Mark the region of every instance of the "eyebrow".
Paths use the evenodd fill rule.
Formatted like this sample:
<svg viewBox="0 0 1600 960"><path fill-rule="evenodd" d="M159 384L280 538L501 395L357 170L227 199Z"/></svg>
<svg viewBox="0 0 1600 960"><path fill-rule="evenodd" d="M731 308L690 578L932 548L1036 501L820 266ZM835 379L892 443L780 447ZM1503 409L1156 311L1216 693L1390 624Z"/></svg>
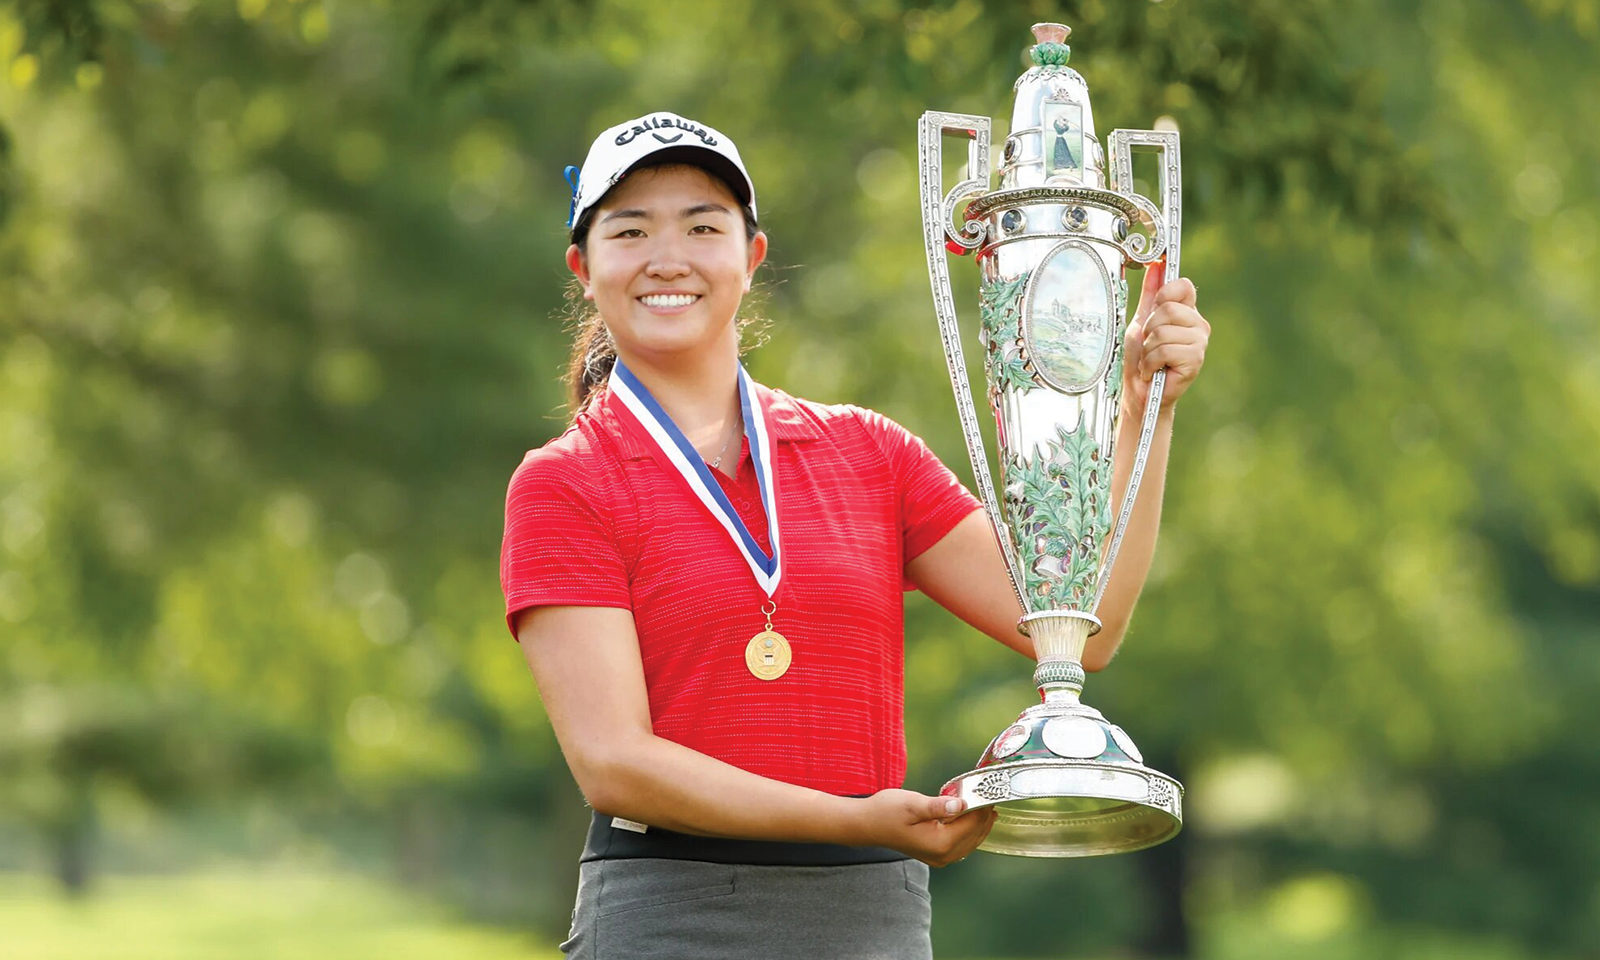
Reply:
<svg viewBox="0 0 1600 960"><path fill-rule="evenodd" d="M716 203L704 203L682 210L679 218L688 218L707 213L722 213L731 215L732 211L724 205ZM649 214L646 210L634 208L618 210L604 216L599 222L603 224L616 219L648 219Z"/></svg>
<svg viewBox="0 0 1600 960"><path fill-rule="evenodd" d="M725 206L717 203L705 203L683 210L680 216L683 218L690 218L705 213L719 212L731 215L731 211Z"/></svg>

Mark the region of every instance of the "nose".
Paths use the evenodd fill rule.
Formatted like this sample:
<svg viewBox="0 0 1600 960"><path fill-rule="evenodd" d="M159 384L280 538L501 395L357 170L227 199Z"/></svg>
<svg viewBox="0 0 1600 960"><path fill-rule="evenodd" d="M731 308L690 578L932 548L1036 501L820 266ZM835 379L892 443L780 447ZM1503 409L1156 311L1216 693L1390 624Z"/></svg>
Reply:
<svg viewBox="0 0 1600 960"><path fill-rule="evenodd" d="M659 280L672 280L686 276L692 271L676 239L662 237L652 248L650 260L646 268L649 276Z"/></svg>

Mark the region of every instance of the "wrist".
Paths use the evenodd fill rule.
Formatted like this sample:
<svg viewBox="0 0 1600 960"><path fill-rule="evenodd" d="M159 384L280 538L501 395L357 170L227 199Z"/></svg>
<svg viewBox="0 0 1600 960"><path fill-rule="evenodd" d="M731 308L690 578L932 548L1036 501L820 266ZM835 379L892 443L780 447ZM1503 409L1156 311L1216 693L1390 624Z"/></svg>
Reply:
<svg viewBox="0 0 1600 960"><path fill-rule="evenodd" d="M827 837L825 841L850 846L869 846L878 845L870 826L871 821L868 815L868 797L845 797L829 795L829 809L824 811L824 822L831 824L833 836Z"/></svg>
<svg viewBox="0 0 1600 960"><path fill-rule="evenodd" d="M1130 429L1137 432L1144 416L1147 403L1132 399L1132 391L1124 390L1119 403L1120 409L1120 421L1124 429ZM1175 410L1178 398L1164 396L1157 412L1158 420L1170 421L1174 418Z"/></svg>

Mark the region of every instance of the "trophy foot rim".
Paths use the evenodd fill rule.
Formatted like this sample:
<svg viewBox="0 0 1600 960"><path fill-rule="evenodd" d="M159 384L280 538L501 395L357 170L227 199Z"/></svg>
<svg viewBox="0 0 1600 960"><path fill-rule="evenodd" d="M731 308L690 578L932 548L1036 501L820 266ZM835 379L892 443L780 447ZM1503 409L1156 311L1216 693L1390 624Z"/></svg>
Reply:
<svg viewBox="0 0 1600 960"><path fill-rule="evenodd" d="M965 800L968 810L997 807L997 821L979 850L999 854L1039 858L1075 858L1131 852L1155 846L1175 837L1182 830L1182 784L1174 778L1140 763L1029 759L977 768L947 781L939 793Z"/></svg>

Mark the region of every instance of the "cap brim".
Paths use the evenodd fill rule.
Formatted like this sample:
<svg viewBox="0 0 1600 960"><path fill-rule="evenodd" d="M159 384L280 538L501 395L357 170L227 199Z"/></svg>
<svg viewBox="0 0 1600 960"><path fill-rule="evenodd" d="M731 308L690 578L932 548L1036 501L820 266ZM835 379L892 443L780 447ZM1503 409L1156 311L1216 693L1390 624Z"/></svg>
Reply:
<svg viewBox="0 0 1600 960"><path fill-rule="evenodd" d="M677 163L698 167L716 177L728 186L740 204L753 209L752 187L747 177L737 164L714 150L694 145L679 145L657 149L643 156L627 167L617 183L640 167ZM575 233L606 195L602 194L578 212L571 229ZM616 187L614 183L606 192Z"/></svg>
<svg viewBox="0 0 1600 960"><path fill-rule="evenodd" d="M679 145L656 150L638 160L627 168L627 174L644 165L653 166L671 163L682 163L702 168L726 182L740 203L747 206L751 204L751 189L747 177L739 167L723 155L713 150L693 145Z"/></svg>

